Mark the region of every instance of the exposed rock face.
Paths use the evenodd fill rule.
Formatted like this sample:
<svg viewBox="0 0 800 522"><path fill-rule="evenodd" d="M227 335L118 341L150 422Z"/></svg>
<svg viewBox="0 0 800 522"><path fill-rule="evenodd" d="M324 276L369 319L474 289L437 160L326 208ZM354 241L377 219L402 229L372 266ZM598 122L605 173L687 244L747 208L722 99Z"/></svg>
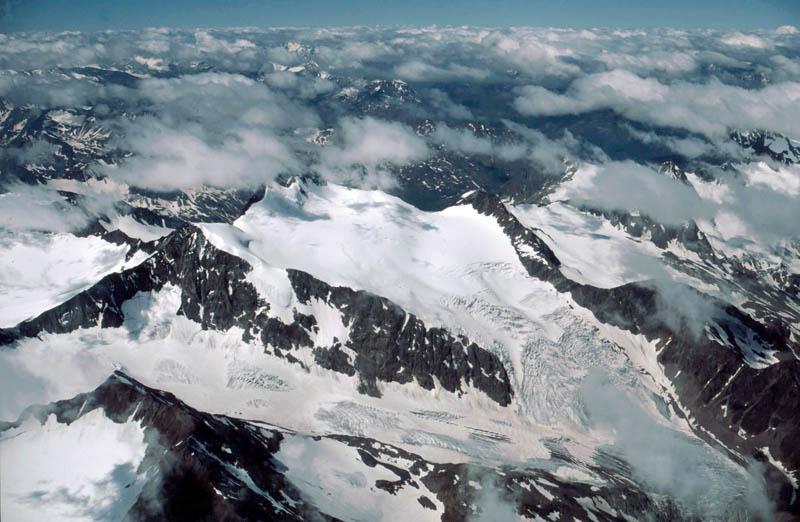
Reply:
<svg viewBox="0 0 800 522"><path fill-rule="evenodd" d="M95 326L120 327L124 322L123 303L141 292L159 291L168 283L181 290L181 303L177 312L207 329L226 331L233 327L242 328L244 341L258 339L275 354L303 365L291 352L301 348L313 348L316 362L326 368L350 375L359 375L361 392L376 396L380 394L376 381L407 383L415 380L426 389L433 389L436 378L442 387L451 392L463 391L462 384L470 384L504 406L509 404L513 393L507 373L497 357L463 337L455 337L442 328L427 328L422 321L385 299L366 292L328 285L303 272L288 270L289 279L299 302L305 304L318 299L338 310L350 332L349 339L335 340L332 346L315 346L312 336L318 329L316 317L294 310L294 321L288 324L267 315L271 305L260 297L254 286L244 278L253 269L246 261L214 247L197 227L187 224L157 243L138 246L154 251L148 259L134 268L109 275L90 288L58 306L11 329L0 330L0 343L9 344L20 338L36 336L43 332L62 333ZM352 361L343 348L356 352Z"/></svg>
<svg viewBox="0 0 800 522"><path fill-rule="evenodd" d="M603 216L612 224L623 230L631 236L645 240L664 250L662 260L673 268L707 284L709 288L714 287L720 288L722 294L743 296L742 309L761 323L778 330L785 329L794 330L797 337L800 333L800 289L797 285L800 277L784 264L772 266L755 256L727 256L715 250L694 221L681 225L663 225L644 215L633 215L627 212L591 209L584 207L584 211ZM693 258L676 256L671 246L698 254Z"/></svg>
<svg viewBox="0 0 800 522"><path fill-rule="evenodd" d="M94 236L99 237L105 241L111 243L118 245L128 245L130 248L126 256L128 260L138 251L143 251L149 254L155 253L158 245L158 241L145 241L131 237L119 230L106 230L98 221L77 232L76 235L82 237Z"/></svg>
<svg viewBox="0 0 800 522"><path fill-rule="evenodd" d="M782 323L764 325L735 307L707 298L709 306L714 307L713 321L706 323L700 331L690 323L696 319L678 308L684 301L670 302L658 285L646 282L629 284L609 289L602 289L568 280L559 270L560 262L551 249L536 235L536 231L524 227L495 195L476 191L462 200L484 214L494 217L509 237L529 275L551 283L561 292L570 293L575 302L591 311L599 321L643 336L657 343L657 360L673 384L677 400L695 425L698 434L708 439L710 434L725 445L735 458L751 457L765 461L764 448L792 471L800 469L800 418L796 414L800 405L800 362L795 355L799 348L792 342L789 331ZM792 489L785 476L773 466L769 473L771 494L782 508L797 514L800 507L791 503ZM776 359L770 364L753 364L753 358L760 361L768 352ZM687 287L680 291L700 294Z"/></svg>
<svg viewBox="0 0 800 522"><path fill-rule="evenodd" d="M10 182L15 178L29 184L39 183L51 178L57 177L84 181L90 177L87 169L99 160L113 164L121 155L110 147L111 132L101 124L93 108L48 109L30 104L14 105L7 97L0 101L0 113L5 113L0 125L0 146L11 148L21 148L34 142L46 143L48 148L58 152L38 161L17 161L11 154L0 157L0 169L4 174L0 186Z"/></svg>
<svg viewBox="0 0 800 522"><path fill-rule="evenodd" d="M780 163L787 165L791 165L800 161L800 147L796 146L796 142L778 133L756 130L747 132L735 131L730 134L732 140L746 150L751 150L754 154L768 157L774 161Z"/></svg>
<svg viewBox="0 0 800 522"><path fill-rule="evenodd" d="M631 236L639 238L647 237L651 242L660 248L664 249L668 248L670 242L675 241L685 248L696 253L701 256L709 256L714 254L713 250L707 239L694 221L679 226L673 225L664 225L654 221L646 215L635 215L625 212L584 208L583 210L605 217L612 224L621 228Z"/></svg>
<svg viewBox="0 0 800 522"><path fill-rule="evenodd" d="M95 326L120 328L125 320L121 305L139 292L158 291L170 282L182 289L181 305L178 314L201 323L206 328L227 329L234 325L247 326L244 315L253 314L260 304L255 288L244 281L244 276L251 268L246 262L214 248L202 235L199 229L191 225L186 225L161 241L152 256L134 268L106 276L89 289L31 320L0 333L2 343L7 344L17 338L35 336L43 332L66 333L77 329ZM207 293L217 288L224 288L226 295L206 299Z"/></svg>
<svg viewBox="0 0 800 522"><path fill-rule="evenodd" d="M423 388L433 389L435 377L446 390L453 392L460 390L462 380L485 392L491 398L502 405L508 405L513 394L505 368L495 356L463 337L456 338L442 328L426 328L423 322L388 300L363 291L357 292L345 287L332 287L303 272L288 270L290 281L300 302L305 303L318 299L341 311L344 324L350 328L350 334L345 346L357 353L352 366L338 344L328 348L316 348L315 355L317 362L324 367L350 374L358 372L365 392L374 395L378 393L376 381L410 382L415 379Z"/></svg>
<svg viewBox="0 0 800 522"><path fill-rule="evenodd" d="M189 191L158 192L133 187L124 206L120 210L124 213L130 213L137 219L148 224L178 228L182 222L220 222L231 223L245 212L254 194L263 194L263 189L250 190L236 189L219 189L210 187Z"/></svg>
<svg viewBox="0 0 800 522"><path fill-rule="evenodd" d="M195 410L168 393L149 388L121 373L115 373L103 384L92 392L76 396L72 399L27 409L16 423L0 425L0 432L19 425L27 418L33 417L44 423L50 414L54 414L59 423L71 424L81 416L100 408L108 418L117 423L136 421L144 428L148 446L138 473L147 472L147 481L139 497L124 519L131 522L165 520L187 521L306 520L333 520L304 502L296 488L284 478L280 465L271 459L278 450L282 436L280 432L257 427L238 419L213 415Z"/></svg>
<svg viewBox="0 0 800 522"><path fill-rule="evenodd" d="M528 162L521 160L506 161L487 155L466 155L439 147L430 158L397 168L395 173L400 186L393 192L400 198L423 210L438 211L455 204L460 195L478 185L488 191L513 198L517 201L536 201L561 178L532 168Z"/></svg>
<svg viewBox="0 0 800 522"><path fill-rule="evenodd" d="M197 411L168 393L148 387L117 371L94 391L48 405L29 407L15 423L0 423L0 433L34 418L42 423L53 414L59 423L70 424L92 411L102 409L105 416L115 423L137 422L144 430L148 448L136 474L146 476L143 489L125 517L126 521L173 520L209 521L214 520L337 520L309 502L286 474L287 468L304 464L292 461L290 455L278 454L287 437L300 437L310 446L324 440L341 444L343 449L355 449L365 477L371 468L382 467L397 478L375 480L363 494L372 495L379 490L394 495L411 490L422 508L441 511L441 521L464 521L473 516L503 517L514 513L531 518L560 516L559 520L617 520L628 519L673 520L682 516L670 500L654 500L623 476L610 474L598 468L591 470L610 479L607 485L599 487L583 483L568 482L545 470L507 466L496 468L487 465L434 463L418 455L373 439L341 435L313 437L266 428L239 419ZM499 503L509 512L492 513ZM329 465L322 460L314 466Z"/></svg>
<svg viewBox="0 0 800 522"><path fill-rule="evenodd" d="M545 470L505 466L499 468L471 463L432 463L415 454L396 447L365 438L336 435L329 437L356 448L363 463L369 467L382 466L398 476L396 481L378 481L376 487L392 492L407 487L419 489L421 495L418 500L423 506L435 506L421 486L430 492L445 506L441 518L442 522L457 522L472 518L504 520L515 515L533 519L559 516L558 520L622 520L627 517L660 521L674 520L682 516L671 500L655 501L643 492L633 483L618 475L613 476L597 467L591 471L602 473L609 481L607 486L598 487L583 483L570 483ZM500 506L508 511L494 512ZM406 463L403 467L397 467L396 462Z"/></svg>

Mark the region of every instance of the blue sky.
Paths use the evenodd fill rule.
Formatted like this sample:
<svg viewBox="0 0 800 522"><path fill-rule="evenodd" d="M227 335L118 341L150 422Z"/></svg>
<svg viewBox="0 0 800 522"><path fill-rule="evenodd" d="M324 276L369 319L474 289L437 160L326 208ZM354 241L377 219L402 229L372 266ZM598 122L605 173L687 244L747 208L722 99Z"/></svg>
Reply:
<svg viewBox="0 0 800 522"><path fill-rule="evenodd" d="M708 27L730 29L772 28L782 25L800 25L800 0L662 0L658 1L598 0L460 0L386 0L382 1L350 0L215 0L6 0L2 2L1 32L40 30L56 31L71 30L133 29L152 26L191 27L320 25L463 25L505 26L514 25L586 27L647 27L660 26L680 28Z"/></svg>

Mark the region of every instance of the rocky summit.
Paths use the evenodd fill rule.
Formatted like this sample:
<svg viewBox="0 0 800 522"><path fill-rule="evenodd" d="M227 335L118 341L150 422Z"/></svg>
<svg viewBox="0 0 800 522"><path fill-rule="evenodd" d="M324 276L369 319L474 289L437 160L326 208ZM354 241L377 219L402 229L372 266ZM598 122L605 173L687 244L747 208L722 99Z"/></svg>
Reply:
<svg viewBox="0 0 800 522"><path fill-rule="evenodd" d="M748 31L436 27L387 26L0 33L0 483L1 520L215 521L220 520L440 521L795 520L800 517L800 212L800 70L800 34L794 26Z"/></svg>

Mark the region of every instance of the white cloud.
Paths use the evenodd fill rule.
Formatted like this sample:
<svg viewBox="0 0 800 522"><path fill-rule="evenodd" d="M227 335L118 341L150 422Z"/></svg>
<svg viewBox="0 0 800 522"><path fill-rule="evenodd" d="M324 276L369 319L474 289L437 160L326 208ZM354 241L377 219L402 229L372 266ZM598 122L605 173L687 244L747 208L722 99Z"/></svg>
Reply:
<svg viewBox="0 0 800 522"><path fill-rule="evenodd" d="M418 136L409 128L397 122L388 122L368 117L363 119L355 118L345 118L339 123L340 135L337 144L322 150L319 163L313 167L328 178L346 184L355 184L386 189L396 184L388 169L389 165L398 166L426 158L430 152L424 140Z"/></svg>
<svg viewBox="0 0 800 522"><path fill-rule="evenodd" d="M663 223L676 224L684 223L693 218L713 215L695 191L689 186L634 162L610 162L604 165L582 167L571 182L565 185L557 197L561 199L568 199L577 204L588 204L604 209L633 211L645 214Z"/></svg>
<svg viewBox="0 0 800 522"><path fill-rule="evenodd" d="M765 40L753 34L745 34L738 32L730 35L720 40L727 45L736 46L752 47L760 49L765 49L771 45Z"/></svg>
<svg viewBox="0 0 800 522"><path fill-rule="evenodd" d="M436 129L428 138L435 144L443 145L453 151L469 155L486 155L495 157L502 161L515 161L524 160L533 164L547 174L561 174L564 170L564 160L577 156L577 144L572 135L567 132L560 139L552 140L539 131L525 127L510 121L503 121L504 125L517 136L512 139L493 140L488 137L479 137L469 128L453 129L444 123L437 124Z"/></svg>
<svg viewBox="0 0 800 522"><path fill-rule="evenodd" d="M477 138L474 133L468 129L461 129L459 130L448 127L445 123L437 126L435 131L431 137L435 142L443 144L449 148L463 153L470 154L488 155L493 153L496 147L488 138Z"/></svg>
<svg viewBox="0 0 800 522"><path fill-rule="evenodd" d="M790 196L796 196L800 195L800 165L783 166L779 168L774 168L764 162L754 162L742 166L741 169L747 178L749 184L764 186L776 192L786 194Z"/></svg>
<svg viewBox="0 0 800 522"><path fill-rule="evenodd" d="M427 92L427 97L432 103L435 108L441 110L448 117L459 120L467 120L474 119L474 115L470 109L463 105L454 103L446 93L438 89L432 89Z"/></svg>
<svg viewBox="0 0 800 522"><path fill-rule="evenodd" d="M799 32L797 28L791 25L786 25L778 27L774 32L779 35L793 35Z"/></svg>
<svg viewBox="0 0 800 522"><path fill-rule="evenodd" d="M336 88L336 84L327 79L304 76L299 76L297 73L285 71L277 71L264 76L264 81L269 85L274 88L286 91L292 91L302 99L313 98L319 95L330 92Z"/></svg>
<svg viewBox="0 0 800 522"><path fill-rule="evenodd" d="M425 82L458 79L465 80L482 80L487 78L489 74L487 71L464 66L457 64L450 65L446 67L438 67L413 58L412 60L401 63L394 68L394 74L405 80L412 81L421 81Z"/></svg>
<svg viewBox="0 0 800 522"><path fill-rule="evenodd" d="M195 34L195 40L198 48L201 52L212 53L223 51L226 53L237 53L246 49L252 49L256 47L254 43L248 40L242 38L238 38L233 41L230 41L224 38L218 38L206 31L197 31Z"/></svg>
<svg viewBox="0 0 800 522"><path fill-rule="evenodd" d="M82 210L67 204L62 196L55 191L46 189L36 186L17 185L11 187L9 192L0 195L0 228L13 231L26 230L37 230L51 232L70 232L85 226L88 222L88 215Z"/></svg>
<svg viewBox="0 0 800 522"><path fill-rule="evenodd" d="M221 139L210 142L203 129L196 125L184 124L172 129L156 119L140 118L129 129L126 144L133 155L119 166L109 166L102 169L103 174L131 185L159 190L188 189L206 185L226 188L251 186L271 181L276 174L297 168L297 162L292 152L278 138L263 131L247 128L231 129Z"/></svg>
<svg viewBox="0 0 800 522"><path fill-rule="evenodd" d="M328 149L323 154L324 159L338 165L347 165L362 164L372 166L382 163L389 163L401 165L413 160L422 159L428 155L428 149L423 139L418 136L409 128L399 123L382 121L370 117L361 119L355 118L344 119L340 124L342 140L341 147Z"/></svg>
<svg viewBox="0 0 800 522"><path fill-rule="evenodd" d="M425 143L442 144L461 153L489 154L503 160L526 160L548 172L563 172L565 157L598 163L604 177L618 181L608 170L619 169L644 191L664 189L668 196L682 188L653 186L639 170L623 163L609 163L605 153L582 139L579 129L572 135L555 126L537 129L514 123L515 111L527 116L562 116L606 109L645 125L630 133L646 147L662 147L691 159L715 154L740 161L742 152L728 141L728 128L763 128L795 135L800 117L800 68L796 63L795 28L788 26L772 31L737 32L648 30L637 31L512 28L504 30L465 27L401 29L355 28L212 30L187 31L164 29L117 33L0 35L4 52L0 58L0 96L17 105L32 103L50 107L94 106L100 124L114 129L114 145L133 154L118 167L99 170L126 182L160 188L183 188L207 184L231 186L259 183L279 172L303 172L316 169L327 176L390 186L392 166L421 160L431 153ZM360 117L331 93L357 88L372 78L397 78L407 78L423 102L403 115L404 123ZM508 143L477 136L466 130L457 130L460 121L488 121L500 121L517 136ZM117 74L126 71L142 78L127 88L71 73L68 68L97 65ZM794 178L751 176L749 188L772 197L794 197L773 191L776 183L789 187ZM759 229L765 222L751 223L757 207L732 186L724 204L740 204L749 227ZM301 139L325 127L334 127L332 144L320 149ZM437 122L435 135L423 138L413 133L411 120ZM40 146L19 151L18 156L39 156L50 149ZM715 213L700 206L695 214L711 219ZM652 126L674 127L677 131L666 135ZM136 117L120 117L120 105Z"/></svg>
<svg viewBox="0 0 800 522"><path fill-rule="evenodd" d="M220 73L203 73L178 78L160 79L146 79L141 82L134 95L145 102L154 106L159 117L180 120L199 121L214 127L236 125L236 119L244 114L259 111L269 115L262 124L270 128L283 128L312 127L318 124L318 119L313 110L293 101L283 94L270 89L263 84L238 74Z"/></svg>
<svg viewBox="0 0 800 522"><path fill-rule="evenodd" d="M640 71L644 72L663 71L677 74L689 72L694 70L699 66L694 56L696 52L680 50L676 51L663 51L657 50L647 54L632 54L616 52L610 52L602 53L598 56L598 60L604 63L611 69L623 69L631 71Z"/></svg>
<svg viewBox="0 0 800 522"><path fill-rule="evenodd" d="M800 82L785 82L768 86L757 90L726 85L716 80L701 84L685 82L665 84L651 78L642 78L623 69L581 77L573 82L565 94L556 93L542 87L533 85L520 88L514 104L519 112L526 115L547 116L580 113L603 109L613 109L628 118L653 124L687 129L709 136L725 135L731 129L767 128L792 135L797 133L797 123L800 119Z"/></svg>
<svg viewBox="0 0 800 522"><path fill-rule="evenodd" d="M688 175L689 185L631 161L583 164L571 179L558 188L550 200L569 200L574 204L609 210L619 210L646 215L661 223L676 225L693 220L711 225L705 231L719 235L725 240L737 237L765 247L769 247L788 238L800 238L796 225L800 218L800 202L798 198L798 175L794 167L770 172L761 171L750 165L739 166L744 171L741 178L733 177L731 173L717 176L717 181L711 182L703 181L693 174Z"/></svg>

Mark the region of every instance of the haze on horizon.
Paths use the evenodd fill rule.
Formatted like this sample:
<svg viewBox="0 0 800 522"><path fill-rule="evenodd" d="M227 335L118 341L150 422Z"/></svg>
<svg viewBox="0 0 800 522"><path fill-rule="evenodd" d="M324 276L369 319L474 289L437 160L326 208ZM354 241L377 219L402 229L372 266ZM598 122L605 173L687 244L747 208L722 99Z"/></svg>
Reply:
<svg viewBox="0 0 800 522"><path fill-rule="evenodd" d="M698 2L689 0L657 1L631 7L629 3L618 0L574 0L557 5L540 0L511 0L503 2L480 0L429 2L418 0L375 2L357 0L335 3L318 0L289 1L285 0L235 0L224 4L208 0L180 0L161 2L155 0L106 2L98 0L6 0L0 7L0 32L45 31L96 31L110 29L139 29L147 27L229 27L346 26L360 25L407 26L435 25L518 26L649 28L653 27L735 29L771 28L800 24L800 3L793 0L713 0Z"/></svg>

